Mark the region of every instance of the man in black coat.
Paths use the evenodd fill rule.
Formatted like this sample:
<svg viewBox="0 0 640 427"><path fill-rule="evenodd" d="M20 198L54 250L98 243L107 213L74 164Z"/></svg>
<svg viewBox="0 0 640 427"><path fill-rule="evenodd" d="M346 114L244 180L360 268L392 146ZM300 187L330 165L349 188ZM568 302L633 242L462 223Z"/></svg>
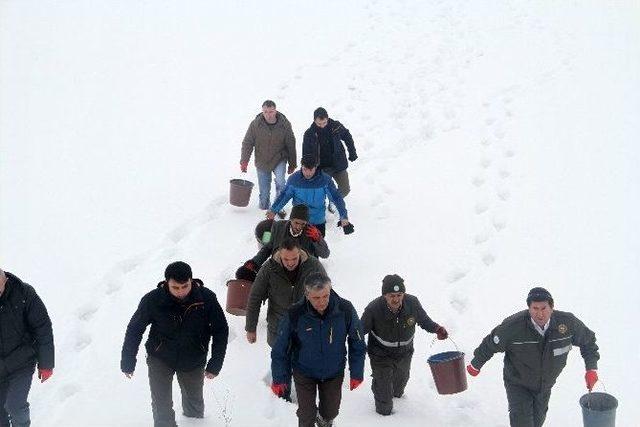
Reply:
<svg viewBox="0 0 640 427"><path fill-rule="evenodd" d="M352 162L358 158L353 139L348 129L340 122L329 118L326 109L319 107L314 112L314 121L303 137L303 156L313 156L318 162L318 168L333 178L343 198L345 198L350 191L349 177L347 171L348 165L344 145L346 145L348 152L348 160Z"/></svg>
<svg viewBox="0 0 640 427"><path fill-rule="evenodd" d="M135 370L137 352L146 327L151 323L151 329L146 343L148 371L152 402L152 408L155 427L176 427L175 414L172 405L172 381L175 373L181 390L183 413L186 417L200 418L204 416L203 386L204 378L213 379L218 375L223 365L228 339L228 326L223 312L213 292L205 287L200 279L193 279L190 266L183 262L174 262L165 269L165 281L159 283L158 287L144 296L128 325L122 350L121 369L129 379ZM211 339L211 358L207 361L207 348Z"/></svg>
<svg viewBox="0 0 640 427"><path fill-rule="evenodd" d="M38 378L43 382L52 376L54 365L54 344L51 320L42 301L31 286L23 282L13 274L0 270L0 426L26 427L30 425L30 413L27 399L36 365L38 366Z"/></svg>

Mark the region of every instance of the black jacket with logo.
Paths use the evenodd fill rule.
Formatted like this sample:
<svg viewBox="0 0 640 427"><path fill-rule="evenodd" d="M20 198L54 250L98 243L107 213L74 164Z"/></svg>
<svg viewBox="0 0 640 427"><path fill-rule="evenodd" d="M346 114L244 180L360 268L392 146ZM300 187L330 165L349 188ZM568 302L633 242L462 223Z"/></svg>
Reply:
<svg viewBox="0 0 640 427"><path fill-rule="evenodd" d="M368 334L368 353L380 356L400 356L413 351L413 338L416 324L428 332L435 332L439 325L432 320L427 314L416 297L405 293L402 305L398 313L393 313L389 308L383 295L370 302L365 309L361 319L364 333ZM387 341L387 344L396 343L395 346L384 345L380 340ZM399 344L403 343L412 340L404 346Z"/></svg>
<svg viewBox="0 0 640 427"><path fill-rule="evenodd" d="M524 310L507 318L488 335L474 352L474 357L471 363L478 370L497 352L505 352L503 374L505 382L523 386L534 391L550 389L565 366L568 355L573 346L578 346L585 363L586 370L596 369L599 356L595 334L571 313L554 310L544 337L535 329L528 310Z"/></svg>
<svg viewBox="0 0 640 427"><path fill-rule="evenodd" d="M150 332L145 346L149 355L158 358L176 371L189 371L205 365L208 350L209 340L211 339L211 357L206 366L206 371L217 375L221 369L225 356L228 339L228 324L214 292L206 288L199 279L192 279L192 290L184 300L178 300L169 293L166 282L160 282L157 288L144 296L128 325L122 350L121 367L122 372L133 372L136 365L136 355L146 327L151 324Z"/></svg>
<svg viewBox="0 0 640 427"><path fill-rule="evenodd" d="M44 304L37 294L33 287L23 282L16 276L7 272L7 280L4 291L0 297L0 377L29 366L35 366L37 360L39 369L54 369L54 346L52 324Z"/></svg>

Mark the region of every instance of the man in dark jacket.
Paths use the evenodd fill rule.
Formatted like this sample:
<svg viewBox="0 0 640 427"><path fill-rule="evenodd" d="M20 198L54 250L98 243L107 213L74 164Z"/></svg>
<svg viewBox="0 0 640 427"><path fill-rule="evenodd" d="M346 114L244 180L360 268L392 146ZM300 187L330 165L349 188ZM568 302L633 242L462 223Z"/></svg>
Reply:
<svg viewBox="0 0 640 427"><path fill-rule="evenodd" d="M305 298L291 307L280 323L277 338L272 350L272 390L278 397L285 393L292 374L296 385L299 426L306 427L318 426L323 427L331 426L339 411L346 360L348 355L350 374L350 390L357 388L363 381L365 346L361 327L357 313L350 302L339 297L331 288L331 280L324 273L315 273L308 276L305 282ZM315 397L319 393L319 412Z"/></svg>
<svg viewBox="0 0 640 427"><path fill-rule="evenodd" d="M485 363L497 352L505 352L503 377L507 395L511 427L541 427L545 421L551 389L566 364L568 354L573 346L579 346L586 368L585 379L587 388L590 392L597 380L597 363L599 356L595 334L571 313L554 310L554 302L550 293L545 288L535 287L529 293L526 301L529 308L507 318L488 335L474 352L474 357L466 369L470 375L477 376Z"/></svg>
<svg viewBox="0 0 640 427"><path fill-rule="evenodd" d="M400 276L395 274L385 276L382 282L382 295L374 300L365 308L362 318L363 332L369 334L367 347L372 371L372 389L374 396L376 412L382 415L390 415L393 408L393 397L398 398L402 396L406 385L409 379L412 356L414 351L413 342L416 324L426 331L437 334L438 339L442 340L447 338L448 334L445 328L432 321L425 311L416 297L406 293L404 281Z"/></svg>
<svg viewBox="0 0 640 427"><path fill-rule="evenodd" d="M349 154L347 159L352 162L357 159L356 151L353 139L348 129L338 121L329 118L326 109L319 107L314 112L314 121L308 130L304 133L303 142L303 156L309 154L313 155L319 160L319 169L326 173L334 179L343 198L350 192L349 176L347 170L348 166L346 153L343 144L346 145Z"/></svg>
<svg viewBox="0 0 640 427"><path fill-rule="evenodd" d="M236 272L236 278L245 280L254 281L258 270L269 257L282 245L285 240L290 239L297 241L299 245L307 254L320 258L326 258L330 255L330 251L326 242L320 231L314 226L308 223L309 219L309 210L306 205L302 204L293 207L288 221L273 221L270 232L271 236L270 241L264 244L255 256L251 259L245 262Z"/></svg>
<svg viewBox="0 0 640 427"><path fill-rule="evenodd" d="M43 303L32 287L11 273L0 270L0 426L25 427L30 426L30 412L27 400L36 364L38 368L38 377L43 383L52 376L54 365L54 344L51 320Z"/></svg>
<svg viewBox="0 0 640 427"><path fill-rule="evenodd" d="M285 170L287 162L289 163L288 171L289 175L295 171L297 158L296 154L295 139L290 122L284 115L276 110L276 104L270 100L266 100L262 106L262 112L250 124L242 143L240 166L242 172L247 172L248 163L255 147L255 162L258 179L260 209L267 210L270 204L271 178L272 172L275 178L276 196L281 192L285 184Z"/></svg>
<svg viewBox="0 0 640 427"><path fill-rule="evenodd" d="M128 326L122 350L121 369L129 379L135 370L137 352L146 327L151 323L151 329L146 343L148 371L151 394L154 427L176 427L175 414L172 405L172 389L173 375L177 375L182 395L183 414L187 417L200 418L204 416L203 386L204 378L213 379L218 375L223 365L228 339L228 326L223 312L213 292L205 287L200 279L193 279L190 266L183 262L174 262L165 269L165 281L159 283L158 287L143 297ZM207 363L207 348L211 338L211 357Z"/></svg>

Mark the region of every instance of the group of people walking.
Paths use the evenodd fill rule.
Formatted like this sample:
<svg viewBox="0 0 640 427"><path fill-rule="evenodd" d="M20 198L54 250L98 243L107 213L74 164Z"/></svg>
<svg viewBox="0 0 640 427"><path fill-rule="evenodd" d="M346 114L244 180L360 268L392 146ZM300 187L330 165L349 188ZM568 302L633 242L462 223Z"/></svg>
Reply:
<svg viewBox="0 0 640 427"><path fill-rule="evenodd" d="M329 118L325 108L315 109L313 125L304 133L302 167L297 172L295 137L286 118L269 99L262 104L262 112L252 121L242 144L241 169L245 173L253 150L260 188L259 206L273 222L270 231L271 237L255 255L236 270L236 278L253 282L246 309L245 330L248 344L258 342L258 321L262 303L267 302L266 342L271 348L272 393L290 402L295 389L299 426L331 427L340 410L345 372L348 367L350 391L359 387L364 381L365 356L369 355L374 408L383 417L393 414L394 400L403 396L410 374L416 325L442 340L449 338L447 328L431 319L416 296L409 294L404 279L396 273L383 277L379 294L365 307L361 317L348 299L340 296L319 259L331 255L326 239L326 200L336 208L344 234L354 233L343 201L350 189L346 163L357 159L353 138L344 125ZM147 326L151 326L145 345L154 427L177 427L172 397L173 376L177 377L182 396L182 410L185 417L200 418L204 416L203 381L219 376L225 359L229 333L226 317L215 295L200 279L194 278L190 265L180 261L167 265L163 280L142 298L127 327L121 353L121 371L130 379L136 370L139 347ZM544 424L551 392L573 346L578 346L585 363L585 383L590 392L597 381L598 348L594 333L573 314L555 310L551 292L536 286L526 295L527 308L507 318L482 340L466 370L474 378L495 353L504 352L504 379L511 427L540 427ZM42 383L51 377L55 365L52 325L44 305L33 288L9 272L0 271L0 426L30 426L28 395L36 366ZM288 220L274 220L292 198L293 203ZM270 205L271 174L275 174L276 198ZM285 168L291 176L284 182Z"/></svg>

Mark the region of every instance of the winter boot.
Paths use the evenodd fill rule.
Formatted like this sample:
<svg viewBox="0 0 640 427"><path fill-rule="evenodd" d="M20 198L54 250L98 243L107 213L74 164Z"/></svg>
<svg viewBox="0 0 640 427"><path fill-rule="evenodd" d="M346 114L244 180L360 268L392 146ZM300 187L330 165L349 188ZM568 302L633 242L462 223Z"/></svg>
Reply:
<svg viewBox="0 0 640 427"><path fill-rule="evenodd" d="M316 421L316 426L319 427L332 427L333 423L333 420L326 420L319 414L317 414Z"/></svg>

